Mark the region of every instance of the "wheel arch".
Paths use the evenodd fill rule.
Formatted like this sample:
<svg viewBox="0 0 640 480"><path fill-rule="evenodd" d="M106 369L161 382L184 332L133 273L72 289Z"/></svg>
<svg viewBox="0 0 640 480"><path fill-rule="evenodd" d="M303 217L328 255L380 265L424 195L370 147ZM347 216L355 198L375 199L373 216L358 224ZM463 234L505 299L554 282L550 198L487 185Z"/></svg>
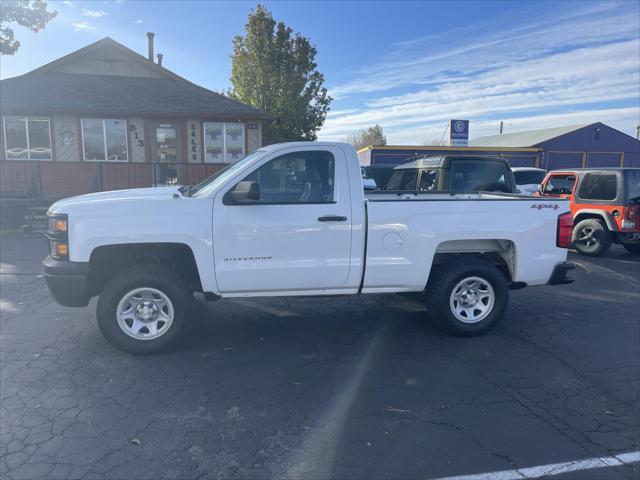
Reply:
<svg viewBox="0 0 640 480"><path fill-rule="evenodd" d="M602 210L592 209L582 209L577 211L574 215L574 228L581 220L592 219L596 219L603 220L605 224L610 231L616 231L616 223L608 212Z"/></svg>
<svg viewBox="0 0 640 480"><path fill-rule="evenodd" d="M488 262L496 267L503 275L508 283L511 283L516 276L517 272L517 256L516 245L512 240L502 239L467 239L463 240L450 240L441 242L436 249L432 267L433 268L453 260L464 258L478 258Z"/></svg>
<svg viewBox="0 0 640 480"><path fill-rule="evenodd" d="M170 268L180 275L192 290L202 292L202 281L194 253L190 246L184 243L172 242L155 242L151 243L128 243L97 246L91 252L89 259L89 288L92 296L100 293L108 281L119 272L130 267L140 265L160 265Z"/></svg>

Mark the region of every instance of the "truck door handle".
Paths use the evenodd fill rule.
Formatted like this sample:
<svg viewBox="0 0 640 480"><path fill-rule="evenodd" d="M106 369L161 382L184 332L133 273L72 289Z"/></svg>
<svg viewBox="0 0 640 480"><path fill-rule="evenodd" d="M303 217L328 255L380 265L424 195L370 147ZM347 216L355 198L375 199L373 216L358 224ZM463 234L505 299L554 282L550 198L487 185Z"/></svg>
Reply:
<svg viewBox="0 0 640 480"><path fill-rule="evenodd" d="M345 216L323 216L316 219L320 222L342 222L347 221L347 217Z"/></svg>

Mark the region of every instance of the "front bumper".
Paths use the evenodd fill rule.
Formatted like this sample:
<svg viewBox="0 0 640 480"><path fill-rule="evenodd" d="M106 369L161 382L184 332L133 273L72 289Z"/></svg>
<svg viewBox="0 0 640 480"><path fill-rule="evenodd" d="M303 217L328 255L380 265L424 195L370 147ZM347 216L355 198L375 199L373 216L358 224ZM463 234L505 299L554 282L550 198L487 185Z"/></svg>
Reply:
<svg viewBox="0 0 640 480"><path fill-rule="evenodd" d="M576 267L575 263L567 261L556 264L550 277L548 283L550 285L567 284L575 282L575 278L567 276L567 272L575 268Z"/></svg>
<svg viewBox="0 0 640 480"><path fill-rule="evenodd" d="M58 260L48 256L43 261L43 274L45 278L48 289L51 295L58 304L69 307L82 307L87 305L91 297L89 293L88 282L89 264L82 262L71 262L67 260Z"/></svg>

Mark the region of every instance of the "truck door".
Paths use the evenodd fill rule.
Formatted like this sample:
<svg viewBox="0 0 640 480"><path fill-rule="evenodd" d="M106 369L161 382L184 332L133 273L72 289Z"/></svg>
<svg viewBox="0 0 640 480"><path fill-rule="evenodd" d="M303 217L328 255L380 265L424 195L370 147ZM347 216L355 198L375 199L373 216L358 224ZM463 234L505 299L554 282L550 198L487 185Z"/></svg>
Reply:
<svg viewBox="0 0 640 480"><path fill-rule="evenodd" d="M213 213L215 274L220 292L229 293L339 289L347 281L350 265L351 225L351 208L345 155L340 148L310 146L277 153L272 158L268 158L243 178L220 192L216 197ZM238 203L231 194L239 182L257 182L260 197Z"/></svg>

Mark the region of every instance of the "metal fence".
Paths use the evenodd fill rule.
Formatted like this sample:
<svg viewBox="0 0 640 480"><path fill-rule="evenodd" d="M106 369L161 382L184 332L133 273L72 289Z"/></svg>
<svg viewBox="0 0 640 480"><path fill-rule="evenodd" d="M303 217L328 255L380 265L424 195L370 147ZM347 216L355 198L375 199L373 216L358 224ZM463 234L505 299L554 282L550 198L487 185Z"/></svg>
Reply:
<svg viewBox="0 0 640 480"><path fill-rule="evenodd" d="M0 161L0 196L18 198L38 198L48 200L53 200L74 195L103 191L169 185L195 185L227 165L220 163L203 164L189 163L139 163L95 162L51 162L23 160L19 161Z"/></svg>

